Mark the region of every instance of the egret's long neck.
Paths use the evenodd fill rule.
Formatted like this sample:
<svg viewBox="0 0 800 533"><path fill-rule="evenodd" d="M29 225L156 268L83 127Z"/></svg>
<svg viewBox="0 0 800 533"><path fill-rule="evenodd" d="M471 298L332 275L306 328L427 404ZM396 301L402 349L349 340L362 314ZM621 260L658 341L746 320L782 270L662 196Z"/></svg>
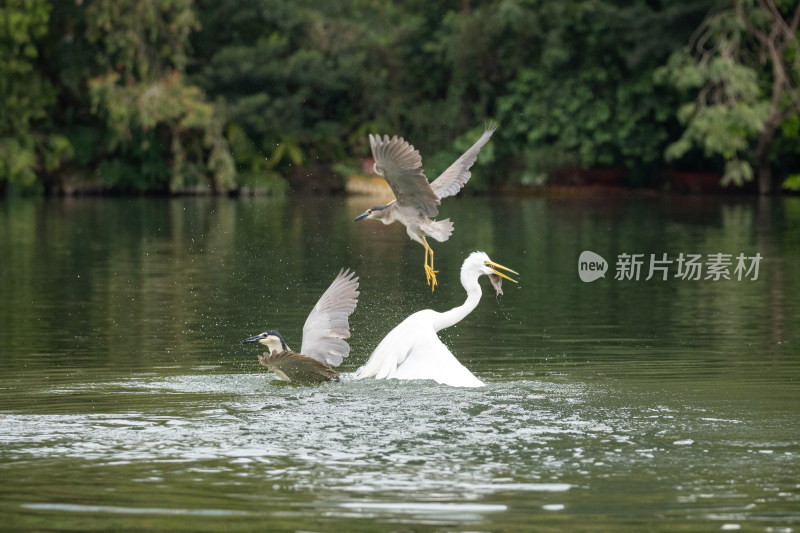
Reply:
<svg viewBox="0 0 800 533"><path fill-rule="evenodd" d="M439 313L434 321L433 326L436 331L449 327L459 322L476 308L481 298L482 292L477 277L467 276L462 271L461 281L467 293L467 298L463 304L443 313Z"/></svg>

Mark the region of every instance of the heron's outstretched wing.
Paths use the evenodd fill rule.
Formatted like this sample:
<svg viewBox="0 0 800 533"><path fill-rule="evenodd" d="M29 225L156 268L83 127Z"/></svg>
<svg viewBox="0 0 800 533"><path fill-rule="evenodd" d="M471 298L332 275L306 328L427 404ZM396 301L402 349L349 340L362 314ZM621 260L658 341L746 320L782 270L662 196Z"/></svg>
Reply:
<svg viewBox="0 0 800 533"><path fill-rule="evenodd" d="M415 148L402 138L374 135L370 134L369 138L375 163L375 169L378 174L384 177L395 195L398 206L415 208L423 215L429 217L435 217L438 213L439 200L423 172L421 156Z"/></svg>
<svg viewBox="0 0 800 533"><path fill-rule="evenodd" d="M329 366L337 366L349 355L350 349L349 344L344 340L350 337L348 317L354 310L357 304L358 290L358 279L352 271L342 269L327 290L323 294L310 313L304 325L303 330L302 346L300 352Z"/></svg>
<svg viewBox="0 0 800 533"><path fill-rule="evenodd" d="M480 150L489 140L496 128L496 124L489 124L480 138L461 156L446 170L430 184L433 191L439 199L442 199L457 194L470 178L471 174L469 170L476 160Z"/></svg>
<svg viewBox="0 0 800 533"><path fill-rule="evenodd" d="M292 382L305 383L319 383L327 381L338 381L340 375L336 371L315 359L288 350L259 354L259 362L277 374L281 378Z"/></svg>

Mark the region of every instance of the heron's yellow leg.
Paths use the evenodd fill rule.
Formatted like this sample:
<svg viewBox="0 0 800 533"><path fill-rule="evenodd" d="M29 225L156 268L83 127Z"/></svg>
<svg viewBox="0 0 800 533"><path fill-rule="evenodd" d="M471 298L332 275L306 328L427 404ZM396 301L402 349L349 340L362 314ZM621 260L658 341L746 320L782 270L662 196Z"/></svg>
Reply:
<svg viewBox="0 0 800 533"><path fill-rule="evenodd" d="M434 291L437 284L436 275L439 272L433 269L433 259L434 253L432 249L425 242L425 269L427 282L431 287L432 291ZM429 254L430 256L430 264L429 266L428 259Z"/></svg>

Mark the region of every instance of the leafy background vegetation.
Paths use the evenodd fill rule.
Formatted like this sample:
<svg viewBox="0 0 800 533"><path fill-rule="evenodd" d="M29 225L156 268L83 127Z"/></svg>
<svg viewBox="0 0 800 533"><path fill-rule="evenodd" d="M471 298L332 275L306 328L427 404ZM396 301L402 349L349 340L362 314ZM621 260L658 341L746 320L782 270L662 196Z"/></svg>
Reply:
<svg viewBox="0 0 800 533"><path fill-rule="evenodd" d="M342 174L360 171L360 160L369 156L367 132L402 134L424 153L428 173L434 175L473 141L489 119L501 124L471 188L476 191L540 184L568 169L622 169L630 185L652 185L664 170L716 171L731 185L757 179L762 193L779 184L800 188L800 50L797 39L800 8L795 0L574 0L408 0L352 0L345 2L265 0L216 1L208 0L5 0L0 15L0 195L11 189L54 193L76 191L148 192L329 190L342 187Z"/></svg>

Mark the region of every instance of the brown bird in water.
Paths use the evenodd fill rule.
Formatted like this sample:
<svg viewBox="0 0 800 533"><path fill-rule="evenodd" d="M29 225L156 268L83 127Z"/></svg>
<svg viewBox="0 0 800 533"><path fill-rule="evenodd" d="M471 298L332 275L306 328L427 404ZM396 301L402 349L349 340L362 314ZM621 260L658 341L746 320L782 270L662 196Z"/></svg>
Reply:
<svg viewBox="0 0 800 533"><path fill-rule="evenodd" d="M287 345L281 334L274 330L269 330L254 336L244 339L242 343L258 343L266 346L270 351L259 355L259 362L275 373L282 380L301 383L319 383L327 381L339 381L339 373L332 368L339 365L350 353L350 345L344 340L350 337L348 318L357 305L358 289L358 278L350 270L342 270L320 298L308 316L304 325L300 353L292 351Z"/></svg>
<svg viewBox="0 0 800 533"><path fill-rule="evenodd" d="M448 219L437 221L431 219L439 214L438 206L444 198L457 194L471 177L470 169L477 159L479 151L489 140L495 130L496 125L489 125L477 141L434 181L429 182L422 169L422 160L418 151L403 138L373 135L368 135L374 159L374 171L386 180L395 196L394 200L385 205L373 206L354 220L375 219L387 224L398 221L405 225L410 238L425 247L425 270L427 282L433 291L437 285L436 274L433 264L433 251L426 241L427 235L440 242L447 241L453 230L453 223Z"/></svg>

